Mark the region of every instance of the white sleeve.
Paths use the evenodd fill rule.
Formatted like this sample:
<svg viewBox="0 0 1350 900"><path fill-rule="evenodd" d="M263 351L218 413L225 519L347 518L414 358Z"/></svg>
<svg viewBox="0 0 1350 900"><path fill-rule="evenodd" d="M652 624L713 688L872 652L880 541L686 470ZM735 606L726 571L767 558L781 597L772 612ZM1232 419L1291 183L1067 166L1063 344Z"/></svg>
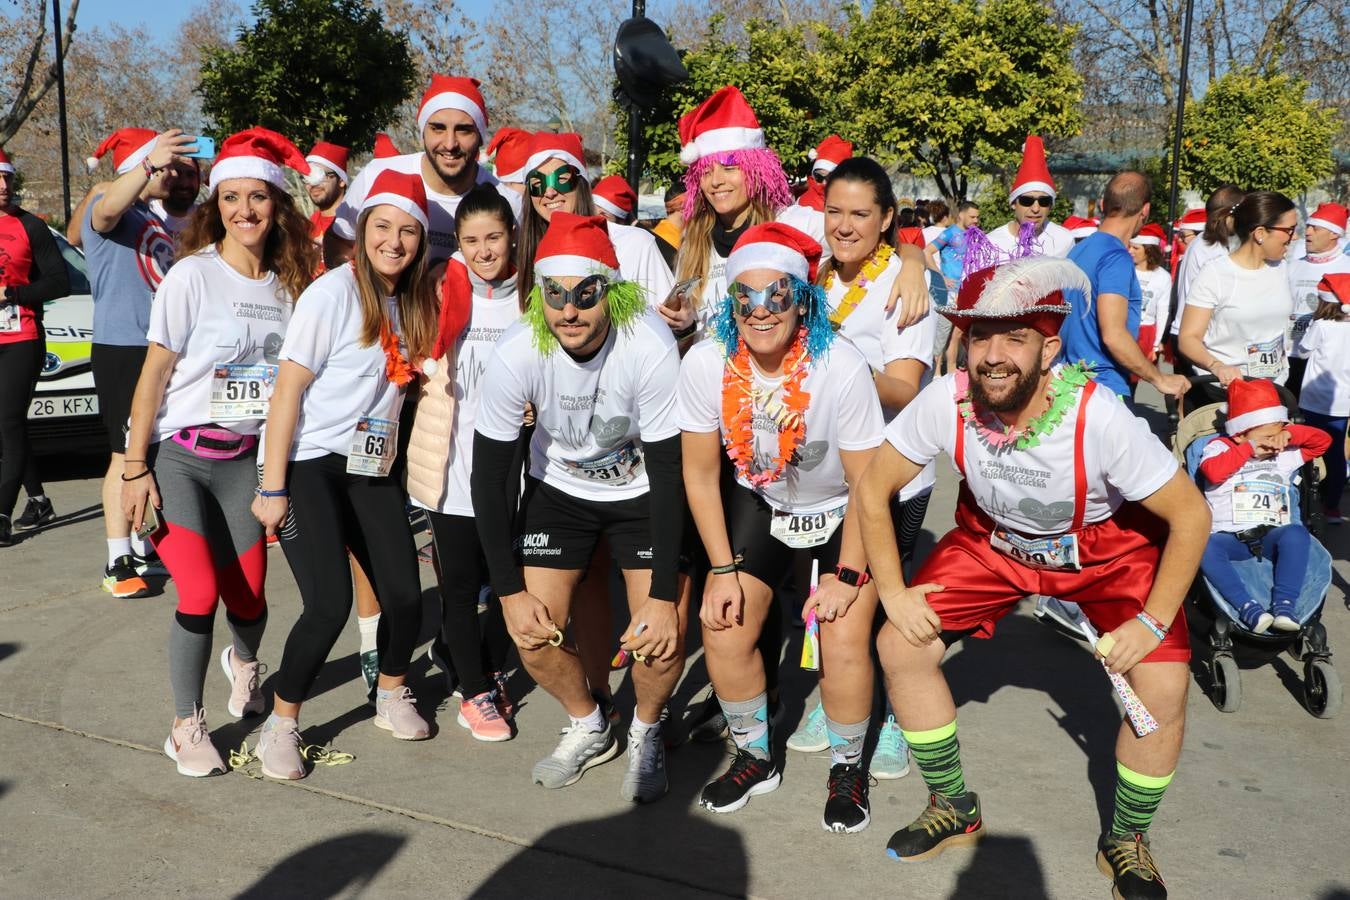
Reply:
<svg viewBox="0 0 1350 900"><path fill-rule="evenodd" d="M1136 416L1111 392L1098 388L1091 399L1090 419L1093 445L1101 449L1101 474L1126 500L1139 501L1152 495L1170 480L1180 466L1174 456L1151 431L1147 422Z"/></svg>
<svg viewBox="0 0 1350 900"><path fill-rule="evenodd" d="M1321 320L1313 320L1309 325L1302 338L1301 345L1308 356L1311 356L1312 352L1320 348L1323 331L1324 327ZM153 311L152 309L152 331L153 329Z"/></svg>
<svg viewBox="0 0 1350 900"><path fill-rule="evenodd" d="M885 428L884 437L896 450L913 463L923 466L934 460L943 451L954 452L956 412L949 377L932 381Z"/></svg>
<svg viewBox="0 0 1350 900"><path fill-rule="evenodd" d="M874 382L869 367L861 354L854 351L848 364L853 368L839 386L836 433L839 449L848 451L872 449L880 445L885 424Z"/></svg>
<svg viewBox="0 0 1350 900"><path fill-rule="evenodd" d="M680 367L676 401L676 423L681 430L700 433L717 432L720 427L720 408L721 387L720 383L721 361L720 348L711 340L693 346L686 355Z"/></svg>
<svg viewBox="0 0 1350 900"><path fill-rule="evenodd" d="M936 318L938 314L932 310L919 322L901 329L896 329L895 320L900 315L900 306L899 304L883 319L881 339L883 365L902 359L914 359L923 362L927 368L933 365L933 349L936 339Z"/></svg>
<svg viewBox="0 0 1350 900"><path fill-rule="evenodd" d="M279 360L295 362L315 374L321 370L332 352L342 316L335 314L343 299L322 288L310 287L301 296L297 302L286 331L279 356Z"/></svg>
<svg viewBox="0 0 1350 900"><path fill-rule="evenodd" d="M676 419L676 393L670 386L678 383L680 374L680 359L677 345L669 335L669 330L661 323L669 342L663 349L653 341L653 346L657 352L645 354L640 364L643 370L640 374L642 381L638 394L640 435L644 442L655 442L678 435L680 429Z"/></svg>
<svg viewBox="0 0 1350 900"><path fill-rule="evenodd" d="M356 225L361 207L368 193L370 185L379 167L373 161L363 168L349 184L335 214L335 219L330 227L336 235L346 240L354 240L356 235Z"/></svg>
<svg viewBox="0 0 1350 900"><path fill-rule="evenodd" d="M152 300L147 340L159 344L174 353L181 353L196 320L203 299L202 280L197 274L195 267L181 265L171 269L165 276Z"/></svg>
<svg viewBox="0 0 1350 900"><path fill-rule="evenodd" d="M636 282L643 288L649 307L660 303L667 297L674 285L673 275L661 255L654 236L650 232L631 225L631 231L626 235L628 267L621 274L624 279Z"/></svg>
<svg viewBox="0 0 1350 900"><path fill-rule="evenodd" d="M512 344L502 339L494 348L483 374L475 423L475 431L491 439L499 441L512 441L518 437L522 428L526 403L533 400L515 367L502 354L503 343Z"/></svg>
<svg viewBox="0 0 1350 900"><path fill-rule="evenodd" d="M1218 266L1207 265L1192 281L1185 295L1185 305L1214 310L1221 304L1220 289L1220 280L1221 272Z"/></svg>
<svg viewBox="0 0 1350 900"><path fill-rule="evenodd" d="M1163 330L1171 313L1171 303L1172 281L1171 275L1160 268L1155 279L1159 285L1155 288L1156 308L1154 321L1156 326L1155 339L1155 348L1161 346L1164 335Z"/></svg>

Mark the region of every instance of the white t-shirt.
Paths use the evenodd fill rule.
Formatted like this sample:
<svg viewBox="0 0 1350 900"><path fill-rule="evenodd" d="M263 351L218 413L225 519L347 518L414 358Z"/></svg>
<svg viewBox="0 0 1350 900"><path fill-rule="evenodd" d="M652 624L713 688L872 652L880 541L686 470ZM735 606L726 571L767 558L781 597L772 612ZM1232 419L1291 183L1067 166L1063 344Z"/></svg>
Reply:
<svg viewBox="0 0 1350 900"><path fill-rule="evenodd" d="M1337 245L1326 253L1312 256L1303 253L1288 264L1290 289L1293 299L1291 356L1303 358L1307 356L1307 350L1302 337L1310 325L1319 302L1317 286L1324 275L1338 273L1350 273L1350 258L1343 254L1341 247Z"/></svg>
<svg viewBox="0 0 1350 900"><path fill-rule="evenodd" d="M633 226L608 222L607 228L619 265L621 276L624 280L636 282L643 288L649 305L658 305L664 301L675 284L672 274L662 257L654 236L647 230Z"/></svg>
<svg viewBox="0 0 1350 900"><path fill-rule="evenodd" d="M1160 328L1166 321L1170 308L1170 295L1172 284L1172 277L1165 267L1149 270L1136 268L1136 273L1141 289L1141 303L1140 326L1154 325ZM1156 345L1161 345L1162 333L1156 335Z"/></svg>
<svg viewBox="0 0 1350 900"><path fill-rule="evenodd" d="M924 319L913 325L898 330L895 322L899 314L899 303L889 314L884 309L901 268L899 253L891 255L886 268L868 287L866 296L841 324L838 334L846 338L862 353L870 368L880 371L890 362L902 359L920 360L926 368L920 382L920 390L931 380L937 314L931 306ZM922 473L902 490L899 496L902 501L931 489L935 483L935 465L928 464ZM848 286L836 277L827 293L827 301L831 311L835 311L848 293ZM890 412L883 406L883 418Z"/></svg>
<svg viewBox="0 0 1350 900"><path fill-rule="evenodd" d="M316 374L304 395L289 458L303 460L330 454L348 456L359 420L364 416L398 421L404 391L385 376L386 356L378 340L366 347L361 344L363 320L352 266L343 265L320 276L299 298L280 355L281 360L294 362ZM386 308L392 328L398 329L396 299L386 298Z"/></svg>
<svg viewBox="0 0 1350 900"><path fill-rule="evenodd" d="M1213 310L1204 339L1204 346L1221 362L1240 367L1246 376L1271 379L1282 384L1287 377L1288 367L1285 342L1292 306L1285 263L1267 264L1256 270L1241 268L1227 255L1204 267L1187 292L1187 306Z"/></svg>
<svg viewBox="0 0 1350 900"><path fill-rule="evenodd" d="M1179 311L1183 311L1192 285L1199 274L1207 265L1217 259L1227 256L1233 248L1227 243L1208 243L1202 235L1192 240L1181 259L1177 273L1177 302ZM1182 316L1180 312L1175 318L1171 330L1172 335L1178 334Z"/></svg>
<svg viewBox="0 0 1350 900"><path fill-rule="evenodd" d="M1304 461L1301 450L1285 450L1268 460L1249 459L1236 473L1220 484L1206 484L1204 493L1212 513L1212 532L1225 532L1234 533L1247 530L1263 523L1257 522L1238 523L1234 518L1233 495L1235 487L1243 482L1262 482L1283 485L1286 492L1283 502L1288 503L1287 491L1296 484L1293 476L1302 466ZM1202 461L1216 457L1233 448L1224 441L1214 438L1202 451Z"/></svg>
<svg viewBox="0 0 1350 900"><path fill-rule="evenodd" d="M696 311L696 340L701 341L711 334L711 326L726 296L729 282L726 277L727 258L720 255L714 246L710 248L709 254L708 271L702 282L702 292Z"/></svg>
<svg viewBox="0 0 1350 900"><path fill-rule="evenodd" d="M1023 450L1008 447L993 451L980 437L973 422L965 427L965 481L978 505L1000 525L1028 535L1060 535L1071 530L1075 495L1074 444L1079 403L1036 447ZM1102 523L1125 501L1140 501L1159 490L1179 468L1175 459L1141 419L1134 416L1114 392L1098 386L1088 403L1083 455L1088 477L1084 524ZM955 471L957 410L955 400L955 374L936 379L886 427L885 437L904 457L919 465L927 464L943 451L952 458Z"/></svg>
<svg viewBox="0 0 1350 900"><path fill-rule="evenodd" d="M1040 255L1065 258L1076 244L1071 233L1061 225L1048 221L1035 240L1033 255ZM1008 223L995 229L987 234L989 241L1007 256L1017 252L1017 239L1020 226L1014 218Z"/></svg>
<svg viewBox="0 0 1350 900"><path fill-rule="evenodd" d="M220 258L214 247L207 247L177 262L164 277L152 301L147 339L177 354L155 424L156 440L161 440L181 429L215 423L241 434L259 434L264 418L234 419L211 416L211 388L218 364L252 365L277 362L292 309L291 299L274 272L259 280L245 277Z"/></svg>
<svg viewBox="0 0 1350 900"><path fill-rule="evenodd" d="M642 444L676 436L674 384L679 374L679 352L670 330L656 312L650 310L624 329L611 328L603 347L589 360L579 363L559 347L545 356L534 347L531 325L523 320L509 327L495 345L483 381L475 430L492 440L511 441L519 435L525 403L534 404L537 424L530 446L530 474L571 496L594 501L619 501L641 496L648 491L648 477L642 454Z"/></svg>
<svg viewBox="0 0 1350 900"><path fill-rule="evenodd" d="M1299 407L1305 410L1339 418L1350 416L1350 322L1323 320L1314 320L1305 334L1303 344L1308 353L1307 362L1299 398Z"/></svg>
<svg viewBox="0 0 1350 900"><path fill-rule="evenodd" d="M775 510L799 515L833 510L847 503L848 487L839 451L867 450L879 446L883 425L880 406L865 357L847 341L835 340L826 357L809 370L801 388L811 396L805 416L805 433L794 462L790 462L776 481L756 489L738 474L738 483L758 493ZM707 339L687 351L679 376L677 421L681 430L700 433L720 431L725 442L727 425L722 419L722 400L725 357L721 344ZM752 418L756 471L768 468L779 452L779 427L768 415L757 412ZM756 387L769 392L760 408L782 401L782 378L767 379L756 370L752 371Z"/></svg>
<svg viewBox="0 0 1350 900"><path fill-rule="evenodd" d="M828 257L830 251L825 238L825 216L823 210L818 210L798 204L793 204L780 211L776 217L776 221L789 225L810 236L822 246L822 253Z"/></svg>
<svg viewBox="0 0 1350 900"><path fill-rule="evenodd" d="M380 159L374 159L363 168L350 183L343 199L336 211L332 228L336 234L346 240L355 240L356 224L362 207L377 174L388 169L403 173L422 173L423 151ZM453 216L463 196L437 193L424 181L429 209L428 247L429 261L436 262L450 258L457 246ZM480 165L477 174L477 184L495 184L498 192L509 201L518 222L521 216L522 196L506 186L498 184L494 176Z"/></svg>
<svg viewBox="0 0 1350 900"><path fill-rule="evenodd" d="M922 229L922 233L925 246L929 245L940 236L947 226L937 225L930 225Z"/></svg>

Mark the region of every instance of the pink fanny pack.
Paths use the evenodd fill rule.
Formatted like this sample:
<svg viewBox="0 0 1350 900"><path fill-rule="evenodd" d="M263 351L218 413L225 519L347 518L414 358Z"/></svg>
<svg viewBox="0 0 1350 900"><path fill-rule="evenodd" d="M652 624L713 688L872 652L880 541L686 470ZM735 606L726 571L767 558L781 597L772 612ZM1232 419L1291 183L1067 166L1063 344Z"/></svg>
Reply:
<svg viewBox="0 0 1350 900"><path fill-rule="evenodd" d="M257 444L257 437L253 435L240 435L229 430L217 427L200 426L178 430L171 439L200 458L216 460L227 460L237 458L252 449Z"/></svg>

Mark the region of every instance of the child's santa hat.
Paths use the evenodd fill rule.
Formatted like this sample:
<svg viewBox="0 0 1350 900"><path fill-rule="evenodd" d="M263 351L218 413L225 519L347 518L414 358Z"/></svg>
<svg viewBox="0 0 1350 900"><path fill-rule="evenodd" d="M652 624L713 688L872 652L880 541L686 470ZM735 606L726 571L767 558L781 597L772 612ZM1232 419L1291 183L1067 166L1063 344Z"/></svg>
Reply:
<svg viewBox="0 0 1350 900"><path fill-rule="evenodd" d="M419 132L423 130L433 114L446 109L454 109L465 113L473 120L482 139L486 140L488 136L488 120L485 103L479 88L481 83L475 78L438 75L432 75L431 83L423 95L418 109L417 124Z"/></svg>
<svg viewBox="0 0 1350 900"><path fill-rule="evenodd" d="M965 278L958 293L956 303L938 310L964 332L968 331L972 323L979 320L998 320L1019 322L1048 336L1057 335L1065 317L1075 305L1085 304L1093 289L1087 275L1074 262L1058 257L1037 256L1018 259L1008 263L976 271Z"/></svg>
<svg viewBox="0 0 1350 900"><path fill-rule="evenodd" d="M831 134L816 147L808 152L808 157L812 162L811 170L813 175L818 172L827 175L831 172L842 162L852 157L853 153L853 143L844 140L836 134Z"/></svg>
<svg viewBox="0 0 1350 900"><path fill-rule="evenodd" d="M1329 202L1324 202L1317 207L1307 219L1306 225L1313 226L1318 226L1333 232L1338 236L1344 236L1347 226L1347 219L1350 215L1350 210L1340 204Z"/></svg>
<svg viewBox="0 0 1350 900"><path fill-rule="evenodd" d="M320 141L315 144L305 158L311 165L311 176L305 180L313 185L322 181L322 172L314 171L315 168L320 166L334 172L344 186L348 184L347 166L350 152L349 148L332 143Z"/></svg>
<svg viewBox="0 0 1350 900"><path fill-rule="evenodd" d="M619 279L619 263L608 233L606 221L602 216L584 216L558 211L551 217L548 229L540 240L534 262L535 276L552 278L601 274L612 280Z"/></svg>
<svg viewBox="0 0 1350 900"><path fill-rule="evenodd" d="M495 176L500 183L523 183L527 171L526 164L528 160L531 137L531 133L512 127L505 127L498 130L486 147L486 153L492 158Z"/></svg>
<svg viewBox="0 0 1350 900"><path fill-rule="evenodd" d="M376 176L361 207L362 212L380 205L390 205L410 215L419 222L425 232L429 225L428 203L424 183L420 172L405 173L386 168Z"/></svg>
<svg viewBox="0 0 1350 900"><path fill-rule="evenodd" d="M286 137L272 130L260 127L255 127L233 134L224 140L219 153L212 165L208 188L212 193L225 180L244 178L262 180L281 190L286 190L284 167L293 168L303 176L309 175L311 167L297 147Z"/></svg>
<svg viewBox="0 0 1350 900"><path fill-rule="evenodd" d="M115 170L118 175L125 174L141 163L153 148L158 134L150 128L121 128L109 135L85 161L90 174L96 169L101 158L111 150Z"/></svg>
<svg viewBox="0 0 1350 900"><path fill-rule="evenodd" d="M737 241L726 263L725 275L727 282L734 282L743 272L759 269L777 271L794 277L803 282L814 283L822 251L818 242L798 229L780 222L770 222L753 226L746 230Z"/></svg>
<svg viewBox="0 0 1350 900"><path fill-rule="evenodd" d="M1224 427L1230 436L1235 436L1258 426L1279 422L1289 422L1290 416L1271 381L1260 379L1236 379L1228 385L1227 421Z"/></svg>
<svg viewBox="0 0 1350 900"><path fill-rule="evenodd" d="M616 217L621 221L626 221L634 214L639 198L624 178L618 175L611 175L602 179L592 187L592 197L596 206Z"/></svg>
<svg viewBox="0 0 1350 900"><path fill-rule="evenodd" d="M1143 246L1162 246L1165 239L1165 234L1161 226L1155 223L1147 223L1142 227L1140 231L1130 242L1136 244Z"/></svg>
<svg viewBox="0 0 1350 900"><path fill-rule="evenodd" d="M1350 314L1350 273L1330 273L1323 276L1317 285L1318 295L1321 302L1340 304L1342 313Z"/></svg>
<svg viewBox="0 0 1350 900"><path fill-rule="evenodd" d="M1023 150L1023 157L1010 191L1009 202L1014 201L1023 194L1031 192L1041 192L1049 194L1053 198L1057 193L1047 165L1044 147L1041 138L1036 135L1029 135L1026 139Z"/></svg>

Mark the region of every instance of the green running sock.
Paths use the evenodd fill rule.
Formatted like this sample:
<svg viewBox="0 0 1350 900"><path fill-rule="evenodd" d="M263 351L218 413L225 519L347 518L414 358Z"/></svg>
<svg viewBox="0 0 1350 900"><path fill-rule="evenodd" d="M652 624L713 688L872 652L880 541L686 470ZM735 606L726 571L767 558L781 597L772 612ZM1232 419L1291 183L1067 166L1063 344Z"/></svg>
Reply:
<svg viewBox="0 0 1350 900"><path fill-rule="evenodd" d="M1118 835L1128 835L1147 832L1167 786L1173 778L1174 773L1163 776L1149 776L1135 772L1118 762L1114 812L1112 832Z"/></svg>
<svg viewBox="0 0 1350 900"><path fill-rule="evenodd" d="M960 761L959 746L956 734L956 720L944 726L927 731L913 732L902 729L902 734L909 746L910 751L930 791L952 799L964 799L967 791Z"/></svg>

